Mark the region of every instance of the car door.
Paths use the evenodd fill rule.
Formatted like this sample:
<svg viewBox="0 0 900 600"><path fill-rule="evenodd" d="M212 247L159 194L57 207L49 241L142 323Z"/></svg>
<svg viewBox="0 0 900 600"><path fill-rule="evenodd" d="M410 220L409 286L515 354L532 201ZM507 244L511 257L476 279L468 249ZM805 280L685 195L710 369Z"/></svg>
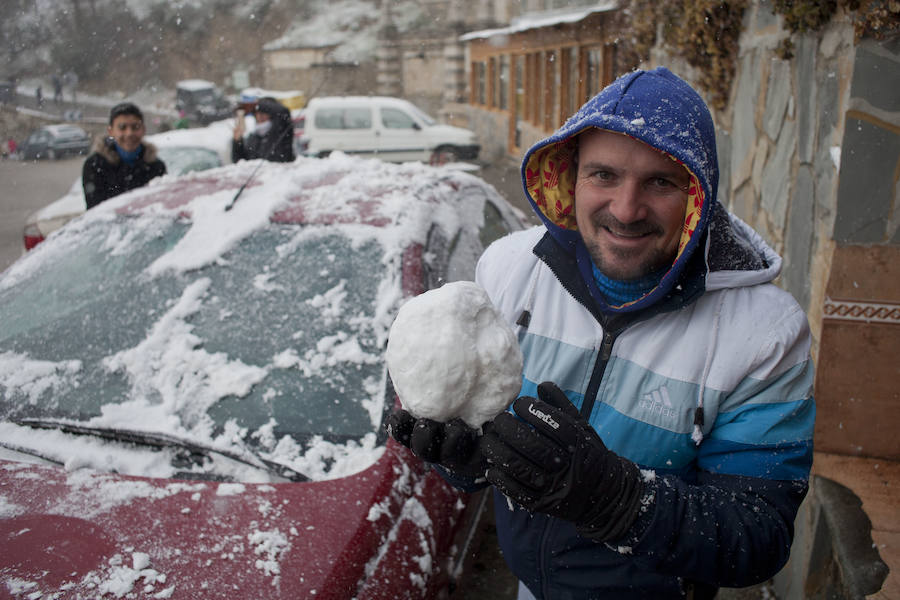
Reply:
<svg viewBox="0 0 900 600"><path fill-rule="evenodd" d="M43 157L46 155L47 143L49 139L49 134L43 130L39 130L32 133L26 141L23 153L26 159Z"/></svg>
<svg viewBox="0 0 900 600"><path fill-rule="evenodd" d="M313 118L313 124L316 151L322 155L337 150L350 154L356 154L364 156L373 156L378 149L376 132L373 123L372 107L363 105L351 105L347 106L333 105L316 108Z"/></svg>
<svg viewBox="0 0 900 600"><path fill-rule="evenodd" d="M385 160L396 162L411 161L416 160L426 162L430 159L431 150L428 146L427 138L420 123L410 114L401 108L397 107L379 106L378 111L378 147L379 157Z"/></svg>

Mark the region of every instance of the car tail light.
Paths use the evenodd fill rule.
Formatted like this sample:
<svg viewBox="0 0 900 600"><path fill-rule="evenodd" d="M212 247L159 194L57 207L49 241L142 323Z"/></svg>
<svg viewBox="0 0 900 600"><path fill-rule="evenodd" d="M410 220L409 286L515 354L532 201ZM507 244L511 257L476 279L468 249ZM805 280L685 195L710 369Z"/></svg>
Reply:
<svg viewBox="0 0 900 600"><path fill-rule="evenodd" d="M26 250L30 250L43 241L45 238L35 223L25 225L23 236L23 242Z"/></svg>

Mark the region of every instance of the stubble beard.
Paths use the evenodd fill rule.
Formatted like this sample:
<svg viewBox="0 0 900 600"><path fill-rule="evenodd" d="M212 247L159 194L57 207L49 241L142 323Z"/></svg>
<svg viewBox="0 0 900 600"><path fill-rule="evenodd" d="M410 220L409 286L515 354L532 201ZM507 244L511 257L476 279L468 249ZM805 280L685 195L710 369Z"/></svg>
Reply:
<svg viewBox="0 0 900 600"><path fill-rule="evenodd" d="M651 248L649 252L644 249L629 249L612 245L605 247L597 241L581 235L593 263L606 277L618 281L626 281L635 280L655 272L672 263L674 259L673 253L663 248ZM606 213L601 213L591 217L591 225L597 231L609 229L622 233L629 233L637 235L646 234L661 236L663 233L661 228L647 221L628 224L621 223Z"/></svg>

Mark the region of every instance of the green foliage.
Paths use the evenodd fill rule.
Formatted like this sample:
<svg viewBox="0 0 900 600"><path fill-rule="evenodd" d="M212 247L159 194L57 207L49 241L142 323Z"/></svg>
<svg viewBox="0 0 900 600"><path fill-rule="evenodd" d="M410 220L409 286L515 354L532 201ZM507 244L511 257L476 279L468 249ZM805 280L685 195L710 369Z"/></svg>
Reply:
<svg viewBox="0 0 900 600"><path fill-rule="evenodd" d="M710 95L710 103L717 108L723 108L727 103L731 82L734 75L743 15L748 0L698 0L688 3L672 0L630 0L620 13L625 22L621 24L630 35L620 60L633 61L632 66L649 57L649 52L657 40L657 29L661 31L664 43L679 56L698 69L700 78L699 85Z"/></svg>
<svg viewBox="0 0 900 600"><path fill-rule="evenodd" d="M874 39L884 39L890 36L900 34L900 0L871 0L860 10L854 24L857 39L864 37L870 37Z"/></svg>
<svg viewBox="0 0 900 600"><path fill-rule="evenodd" d="M837 0L772 0L773 11L782 16L786 27L793 33L819 30L828 23L837 10L838 6Z"/></svg>
<svg viewBox="0 0 900 600"><path fill-rule="evenodd" d="M623 0L614 28L622 33L617 48L616 71L621 73L648 59L651 48L658 42L664 42L668 50L698 69L700 79L699 84L709 95L712 106L722 109L727 103L731 84L736 68L743 14L750 0L695 0L689 3L676 0ZM774 13L782 17L785 28L792 33L820 31L840 10L848 13L853 20L857 39L864 37L883 38L900 33L900 0L771 0ZM774 52L780 59L793 58L794 43L788 36Z"/></svg>

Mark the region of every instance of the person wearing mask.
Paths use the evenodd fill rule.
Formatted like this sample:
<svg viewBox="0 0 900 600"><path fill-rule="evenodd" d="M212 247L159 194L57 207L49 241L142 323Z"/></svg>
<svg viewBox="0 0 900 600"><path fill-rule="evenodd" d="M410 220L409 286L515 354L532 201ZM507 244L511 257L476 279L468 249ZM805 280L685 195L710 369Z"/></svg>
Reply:
<svg viewBox="0 0 900 600"><path fill-rule="evenodd" d="M115 105L110 112L107 136L95 140L91 153L85 161L82 171L82 180L87 208L89 209L108 199L130 190L146 185L150 180L166 173L166 167L163 161L158 158L156 146L144 141L145 129L143 115L140 109L133 103L126 102Z"/></svg>
<svg viewBox="0 0 900 600"><path fill-rule="evenodd" d="M794 518L808 488L815 411L809 322L794 298L773 284L783 260L747 225L716 200L719 176L713 120L704 101L688 84L663 67L622 76L589 101L555 133L528 150L522 164L523 187L543 226L512 234L492 244L477 263L476 279L517 334L524 361L521 391L508 409L476 431L459 420L439 424L398 410L388 418L389 433L463 490L494 487L496 527L503 555L520 582L519 598L583 600L601 598L713 598L719 587L743 587L769 580L786 562L792 541Z"/></svg>
<svg viewBox="0 0 900 600"><path fill-rule="evenodd" d="M237 117L233 135L232 148L232 161L260 159L276 162L292 162L295 158L293 147L293 124L289 109L271 97L264 97L259 99L254 108L255 127L251 133L244 137L244 121L243 114L239 112Z"/></svg>

